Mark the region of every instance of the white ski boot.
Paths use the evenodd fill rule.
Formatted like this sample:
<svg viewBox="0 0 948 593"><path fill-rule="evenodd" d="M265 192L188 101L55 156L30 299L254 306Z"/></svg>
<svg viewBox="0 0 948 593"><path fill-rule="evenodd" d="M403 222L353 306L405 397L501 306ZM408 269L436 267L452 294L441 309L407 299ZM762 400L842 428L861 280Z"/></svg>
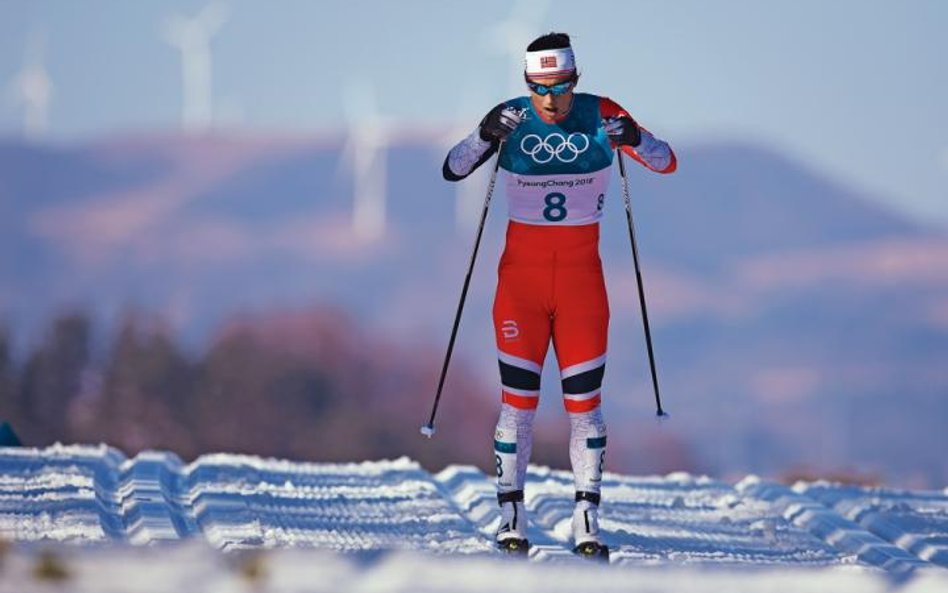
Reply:
<svg viewBox="0 0 948 593"><path fill-rule="evenodd" d="M511 554L526 555L529 550L529 543L526 537L527 520L525 508L523 501L523 490L513 491L514 492L498 493L498 501L501 507L501 521L496 536L497 547L502 551Z"/></svg>
<svg viewBox="0 0 948 593"><path fill-rule="evenodd" d="M603 544L600 538L599 520L598 516L600 497L598 493L578 491L576 495L576 505L572 519L572 529L575 546L573 550L576 555L586 558L608 562L609 556L609 547Z"/></svg>

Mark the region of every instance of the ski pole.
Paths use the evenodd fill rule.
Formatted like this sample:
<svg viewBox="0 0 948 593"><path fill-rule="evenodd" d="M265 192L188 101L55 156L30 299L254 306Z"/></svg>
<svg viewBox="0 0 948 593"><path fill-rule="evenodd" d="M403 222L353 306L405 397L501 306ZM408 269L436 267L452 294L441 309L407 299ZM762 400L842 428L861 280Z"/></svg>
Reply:
<svg viewBox="0 0 948 593"><path fill-rule="evenodd" d="M628 183L622 152L620 148L616 148L622 184L625 206L634 262L644 329L650 365L651 375L657 409L657 417L666 419L669 415L663 411L661 403L652 343L649 324L642 277L640 269L636 237L634 227Z"/></svg>
<svg viewBox="0 0 948 593"><path fill-rule="evenodd" d="M464 281L460 299L455 318L434 401L429 420L420 430L422 434L430 438L434 435L435 431L434 423L440 400L461 317L473 270L489 207L495 184L500 161L500 155L504 144L503 140L498 144L497 156L489 182L479 225L466 276Z"/></svg>

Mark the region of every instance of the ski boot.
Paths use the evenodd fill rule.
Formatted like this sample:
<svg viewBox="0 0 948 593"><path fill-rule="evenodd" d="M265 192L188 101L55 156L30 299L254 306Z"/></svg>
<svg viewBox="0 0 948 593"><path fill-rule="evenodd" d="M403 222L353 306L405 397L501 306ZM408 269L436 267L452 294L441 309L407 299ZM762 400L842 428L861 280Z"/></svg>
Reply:
<svg viewBox="0 0 948 593"><path fill-rule="evenodd" d="M600 539L598 516L598 505L600 501L600 494L591 492L576 492L576 505L572 519L572 528L575 545L573 552L577 555L587 559L609 563L609 549Z"/></svg>
<svg viewBox="0 0 948 593"><path fill-rule="evenodd" d="M499 550L505 553L513 555L526 556L529 551L529 542L526 537L526 514L523 499L523 491L519 490L514 492L498 493L498 501L501 507L501 522L496 535L496 543Z"/></svg>

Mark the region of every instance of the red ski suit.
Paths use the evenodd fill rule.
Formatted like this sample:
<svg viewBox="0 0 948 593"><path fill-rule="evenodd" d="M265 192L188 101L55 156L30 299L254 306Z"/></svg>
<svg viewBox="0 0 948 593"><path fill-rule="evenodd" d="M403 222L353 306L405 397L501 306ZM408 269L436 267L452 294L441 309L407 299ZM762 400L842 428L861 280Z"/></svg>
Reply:
<svg viewBox="0 0 948 593"><path fill-rule="evenodd" d="M615 149L601 127L604 118L629 114L613 101L593 95L577 95L571 112L562 122L552 123L528 116L504 145L500 163L505 172L510 213L505 250L500 261L493 314L501 373L503 402L524 411L538 407L540 374L551 339L559 365L565 408L569 413L587 413L600 406L607 347L609 307L598 248L600 218ZM642 129L642 142L636 147L623 147L624 153L658 173L672 173L677 161L669 146Z"/></svg>

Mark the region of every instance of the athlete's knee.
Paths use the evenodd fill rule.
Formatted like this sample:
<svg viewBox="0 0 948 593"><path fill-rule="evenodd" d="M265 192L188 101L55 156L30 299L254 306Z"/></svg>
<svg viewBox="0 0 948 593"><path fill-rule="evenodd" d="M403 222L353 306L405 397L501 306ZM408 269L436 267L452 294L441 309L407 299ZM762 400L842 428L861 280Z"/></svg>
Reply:
<svg viewBox="0 0 948 593"><path fill-rule="evenodd" d="M521 434L531 431L536 414L536 410L526 410L517 408L508 404L502 404L501 409L500 416L497 423L498 430L510 431L514 434Z"/></svg>
<svg viewBox="0 0 948 593"><path fill-rule="evenodd" d="M606 427L602 413L601 406L594 409L583 413L574 413L569 415L572 433L575 434L585 435L596 438L606 436Z"/></svg>
<svg viewBox="0 0 948 593"><path fill-rule="evenodd" d="M601 388L604 375L606 356L604 355L561 369L561 376L565 409L572 414L580 414L590 412L598 409L601 403Z"/></svg>

